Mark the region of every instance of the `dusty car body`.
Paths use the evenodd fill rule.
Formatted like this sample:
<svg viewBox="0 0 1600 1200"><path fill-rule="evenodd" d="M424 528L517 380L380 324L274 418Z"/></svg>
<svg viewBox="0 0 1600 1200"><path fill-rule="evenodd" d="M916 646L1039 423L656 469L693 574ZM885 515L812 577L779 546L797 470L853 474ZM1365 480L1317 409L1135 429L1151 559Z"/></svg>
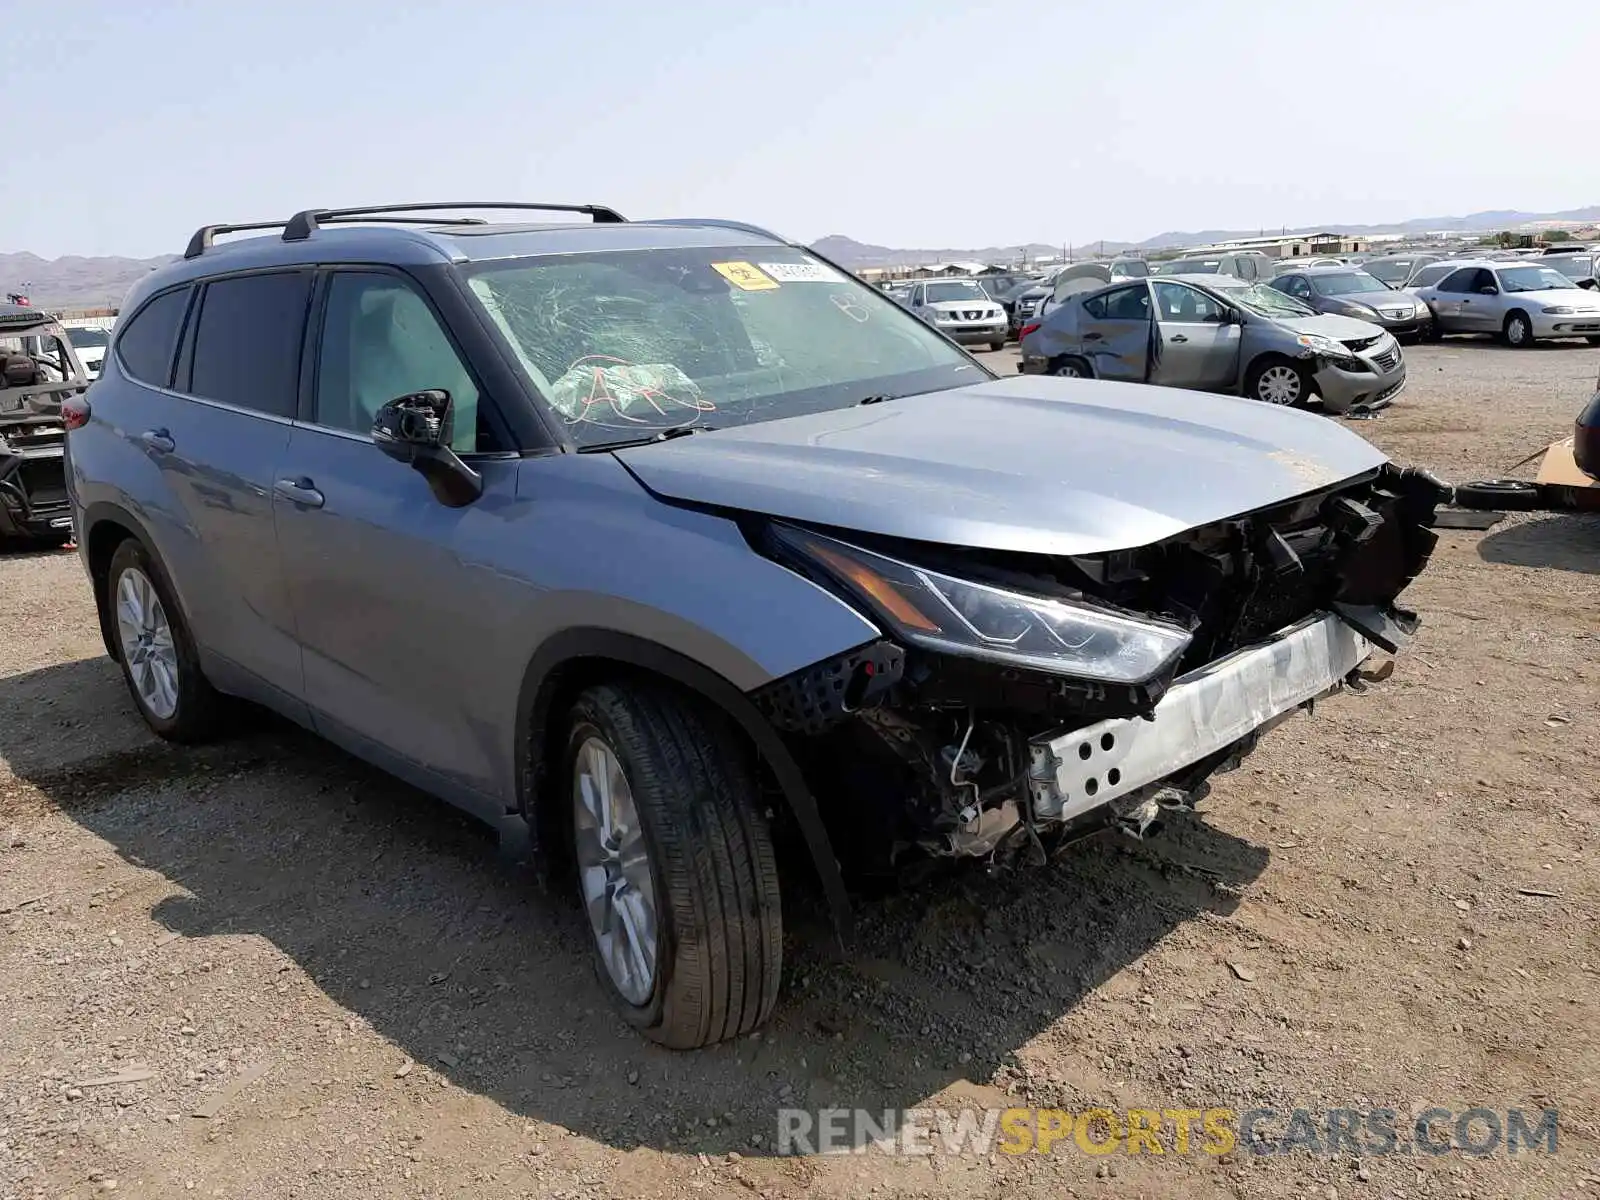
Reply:
<svg viewBox="0 0 1600 1200"><path fill-rule="evenodd" d="M1336 413L1387 406L1404 386L1406 367L1395 337L1367 321L1319 314L1278 290L1224 276L1161 276L1072 297L1023 333L1021 372L1147 383L1241 395L1272 404L1300 407L1319 397L1324 411Z"/></svg>
<svg viewBox="0 0 1600 1200"><path fill-rule="evenodd" d="M1546 262L1534 258L1510 261L1494 260L1461 263L1433 284L1416 290L1433 312L1436 330L1441 333L1497 334L1510 346L1524 349L1540 341L1582 337L1592 345L1600 345L1600 295L1584 288Z"/></svg>
<svg viewBox="0 0 1600 1200"><path fill-rule="evenodd" d="M1351 317L1378 325L1397 337L1426 337L1432 332L1432 313L1426 302L1414 293L1393 288L1359 268L1336 266L1285 272L1272 280L1270 285L1320 313Z"/></svg>
<svg viewBox="0 0 1600 1200"><path fill-rule="evenodd" d="M412 206L296 213L278 235L212 240L264 226L202 228L183 259L149 274L127 298L102 379L67 404L71 491L103 633L141 717L162 737L190 741L213 733L222 695L252 699L566 863L593 935L599 976L624 1019L654 1041L685 1049L750 1032L777 1003L783 950L781 869L816 877L842 931L851 923L846 876L888 874L948 856L1023 865L1099 829L1148 835L1165 814L1192 810L1211 775L1238 763L1267 728L1346 682L1374 647L1402 650L1417 621L1398 599L1431 555L1438 483L1391 463L1367 441L1311 415L1194 392L994 373L880 294L799 246L748 225L715 220L636 222L591 206L592 226L435 221ZM359 224L410 212L412 228Z"/></svg>
<svg viewBox="0 0 1600 1200"><path fill-rule="evenodd" d="M1361 265L1364 269L1387 286L1398 289L1406 286L1407 282L1419 268L1442 260L1440 255L1428 253L1398 253L1370 258Z"/></svg>
<svg viewBox="0 0 1600 1200"><path fill-rule="evenodd" d="M65 430L61 415L62 399L79 393L89 384L68 335L53 315L27 305L0 305L0 538L62 543L72 535L72 516L64 479L63 453Z"/></svg>

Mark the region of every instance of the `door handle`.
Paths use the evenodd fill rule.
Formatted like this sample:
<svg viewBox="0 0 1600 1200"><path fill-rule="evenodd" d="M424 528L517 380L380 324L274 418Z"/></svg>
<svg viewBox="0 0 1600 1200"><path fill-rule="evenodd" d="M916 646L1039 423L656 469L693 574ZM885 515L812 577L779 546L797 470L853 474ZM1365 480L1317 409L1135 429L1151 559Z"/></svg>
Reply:
<svg viewBox="0 0 1600 1200"><path fill-rule="evenodd" d="M1183 334L1177 334L1170 338L1169 340L1174 343L1185 343L1189 340L1187 336Z"/></svg>
<svg viewBox="0 0 1600 1200"><path fill-rule="evenodd" d="M1102 335L1097 332L1088 332L1084 334L1084 341L1097 341L1102 339Z"/></svg>
<svg viewBox="0 0 1600 1200"><path fill-rule="evenodd" d="M149 450L160 454L171 453L175 448L175 442L166 429L161 428L146 431L139 435L140 442Z"/></svg>
<svg viewBox="0 0 1600 1200"><path fill-rule="evenodd" d="M273 487L276 495L302 507L321 508L325 501L323 494L314 487L311 480L302 477L298 479L279 479Z"/></svg>

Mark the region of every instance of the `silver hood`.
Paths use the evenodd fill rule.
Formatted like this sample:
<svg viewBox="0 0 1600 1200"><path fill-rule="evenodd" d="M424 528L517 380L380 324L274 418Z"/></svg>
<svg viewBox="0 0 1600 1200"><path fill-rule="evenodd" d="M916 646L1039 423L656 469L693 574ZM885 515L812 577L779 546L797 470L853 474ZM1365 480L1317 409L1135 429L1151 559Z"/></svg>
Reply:
<svg viewBox="0 0 1600 1200"><path fill-rule="evenodd" d="M1298 333L1319 334L1341 341L1379 337L1385 332L1381 326L1368 320L1332 314L1319 314L1312 316L1288 316L1271 318L1277 323ZM1385 298L1384 303L1394 304L1393 298Z"/></svg>
<svg viewBox="0 0 1600 1200"><path fill-rule="evenodd" d="M1367 441L1322 417L1246 400L1144 385L1030 376L994 381L877 404L746 425L614 452L643 485L663 497L895 537L976 548L1057 555L1086 555L1147 545L1199 526L1305 494L1377 469L1386 458Z"/></svg>

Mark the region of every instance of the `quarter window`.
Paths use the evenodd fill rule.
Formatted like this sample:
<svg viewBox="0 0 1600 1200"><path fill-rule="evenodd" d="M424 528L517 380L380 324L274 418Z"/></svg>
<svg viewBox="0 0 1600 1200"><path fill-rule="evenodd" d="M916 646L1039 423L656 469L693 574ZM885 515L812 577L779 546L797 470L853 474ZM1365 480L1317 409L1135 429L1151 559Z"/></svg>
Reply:
<svg viewBox="0 0 1600 1200"><path fill-rule="evenodd" d="M206 285L196 331L188 391L197 396L280 417L293 417L296 413L301 349L312 277L309 273L295 272L244 276L215 280Z"/></svg>
<svg viewBox="0 0 1600 1200"><path fill-rule="evenodd" d="M117 352L128 375L137 381L161 388L169 387L171 381L174 352L190 296L190 288L182 287L157 296L144 305L120 330L116 340Z"/></svg>
<svg viewBox="0 0 1600 1200"><path fill-rule="evenodd" d="M451 396L452 426L451 447L460 454L489 448L479 438L479 391L430 306L412 285L395 276L381 273L343 272L334 275L330 283L320 344L314 420L325 426L369 435L379 407L397 397L422 390L443 389Z"/></svg>

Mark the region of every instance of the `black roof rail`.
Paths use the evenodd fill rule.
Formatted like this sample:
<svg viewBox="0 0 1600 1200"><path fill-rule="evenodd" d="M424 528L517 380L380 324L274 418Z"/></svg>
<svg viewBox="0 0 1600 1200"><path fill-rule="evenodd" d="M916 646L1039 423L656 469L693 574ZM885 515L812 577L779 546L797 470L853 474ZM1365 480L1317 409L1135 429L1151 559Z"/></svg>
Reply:
<svg viewBox="0 0 1600 1200"><path fill-rule="evenodd" d="M414 204L398 204L353 208L303 210L284 224L283 241L306 240L321 224L326 222L371 220L380 215L470 209L524 210L578 213L591 216L596 223L625 223L626 219L613 209L598 205L579 205L525 202L430 202Z"/></svg>
<svg viewBox="0 0 1600 1200"><path fill-rule="evenodd" d="M758 235L785 244L791 244L787 238L764 228L748 223L717 218L658 218L641 223L677 226L713 226Z"/></svg>
<svg viewBox="0 0 1600 1200"><path fill-rule="evenodd" d="M217 225L202 227L192 238L184 255L186 259L197 257L211 247L215 235L236 232L283 228L289 225L289 220L230 225ZM480 225L488 223L482 218L465 217L459 218L444 218L389 216L367 217L329 217L324 219L329 223L358 222L398 224L454 225Z"/></svg>

